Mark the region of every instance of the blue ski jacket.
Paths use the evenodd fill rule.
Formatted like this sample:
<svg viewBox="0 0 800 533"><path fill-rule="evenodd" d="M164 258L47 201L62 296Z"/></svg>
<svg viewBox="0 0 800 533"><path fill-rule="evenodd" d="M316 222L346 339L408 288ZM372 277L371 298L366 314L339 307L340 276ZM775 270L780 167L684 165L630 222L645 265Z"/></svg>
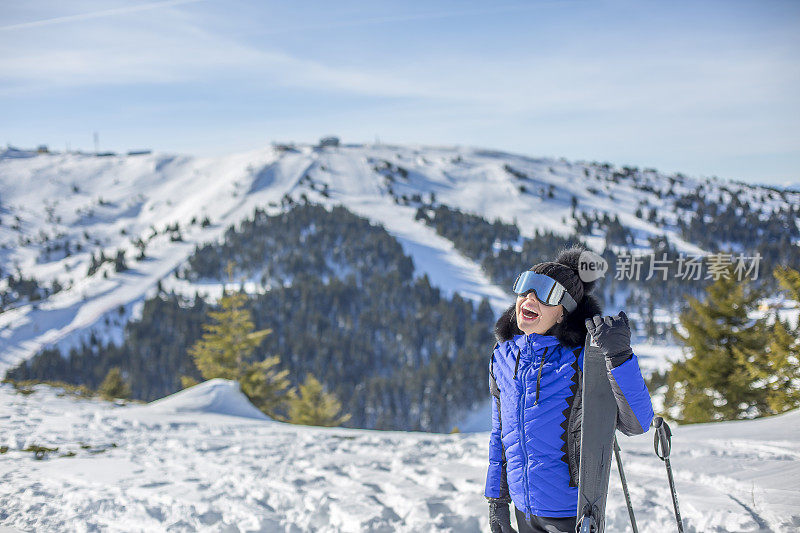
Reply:
<svg viewBox="0 0 800 533"><path fill-rule="evenodd" d="M514 335L496 344L490 362L490 389L495 399L492 403L492 429L490 437L489 462L485 488L486 498L510 498L516 508L528 515L552 517L570 517L576 515L578 493L577 489L581 418L581 397L579 372L583 367L583 345L564 345L556 336L532 333ZM635 355L613 368L609 361L607 368L618 408L617 428L627 435L641 434L648 430L654 414L647 389Z"/></svg>

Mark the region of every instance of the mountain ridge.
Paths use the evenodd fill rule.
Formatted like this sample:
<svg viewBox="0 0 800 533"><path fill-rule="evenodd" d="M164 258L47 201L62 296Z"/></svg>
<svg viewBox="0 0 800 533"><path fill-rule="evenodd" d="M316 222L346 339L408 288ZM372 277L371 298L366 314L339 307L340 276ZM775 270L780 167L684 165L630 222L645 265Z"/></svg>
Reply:
<svg viewBox="0 0 800 533"><path fill-rule="evenodd" d="M704 249L681 238L675 226L679 217L662 198L670 191L688 196L699 187L718 198L746 196L746 202L766 211L800 201L800 194L709 179L702 180L630 167L618 169L607 163L570 162L564 159L537 158L478 148L351 145L321 148L310 145L275 146L223 157L205 158L158 153L103 157L85 154L40 154L0 151L0 267L4 276L0 289L9 289L8 277L14 273L52 291L38 302L14 301L0 317L0 370L4 370L51 344L67 349L96 329L113 338L159 282L185 286L172 275L199 244L220 239L226 227L243 219L258 206L277 213L290 201L306 199L327 205L342 204L355 213L383 225L399 239L420 270L447 293L457 291L476 302L486 296L499 314L510 294L493 284L475 263L454 249L451 243L414 218L416 208L433 200L493 220L517 224L523 237L543 230L567 236L575 227L571 212L613 214L636 235L638 245L646 250L646 235L667 236L680 252L703 253ZM116 272L110 263L103 263L92 277L84 274L100 249L112 256L122 250L129 270ZM644 201L657 213L654 222L635 216L635 210ZM603 234L584 235L587 244L598 252L606 245ZM146 258L134 261L137 238L142 242ZM111 325L100 327L111 316Z"/></svg>

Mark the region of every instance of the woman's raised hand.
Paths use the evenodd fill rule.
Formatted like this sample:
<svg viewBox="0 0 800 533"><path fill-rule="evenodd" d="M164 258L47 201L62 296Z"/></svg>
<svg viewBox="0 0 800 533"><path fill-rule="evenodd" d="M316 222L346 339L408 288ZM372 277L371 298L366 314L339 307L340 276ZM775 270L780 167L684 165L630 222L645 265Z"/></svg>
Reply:
<svg viewBox="0 0 800 533"><path fill-rule="evenodd" d="M620 311L616 316L608 316L595 315L585 321L587 331L592 337L597 345L611 362L613 367L618 366L631 357L632 351L630 344L631 333L628 318L624 311Z"/></svg>

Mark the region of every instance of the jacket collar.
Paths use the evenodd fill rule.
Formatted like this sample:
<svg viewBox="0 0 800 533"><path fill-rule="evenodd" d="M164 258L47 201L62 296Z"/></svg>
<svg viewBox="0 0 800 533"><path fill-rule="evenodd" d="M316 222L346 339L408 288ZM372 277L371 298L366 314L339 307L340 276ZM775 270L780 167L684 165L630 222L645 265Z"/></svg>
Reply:
<svg viewBox="0 0 800 533"><path fill-rule="evenodd" d="M528 334L524 334L514 335L511 340L519 348L525 348L529 343L532 347L536 353L546 347L553 346L559 344L558 338L554 335L547 335L535 333Z"/></svg>

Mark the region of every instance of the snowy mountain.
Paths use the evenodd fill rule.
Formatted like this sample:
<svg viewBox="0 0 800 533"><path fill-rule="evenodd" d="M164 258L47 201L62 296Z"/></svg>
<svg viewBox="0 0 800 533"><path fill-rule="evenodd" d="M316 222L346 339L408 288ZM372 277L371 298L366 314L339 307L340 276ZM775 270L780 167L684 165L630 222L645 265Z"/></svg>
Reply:
<svg viewBox="0 0 800 533"><path fill-rule="evenodd" d="M457 293L476 302L486 296L497 313L510 302L508 291L491 283L480 267L453 248L452 243L415 218L416 206L430 199L493 220L516 223L525 238L545 229L565 235L573 230L572 205L576 203L581 211L615 215L635 236L636 244L646 248L649 236L666 236L679 251L701 253L704 249L680 237L676 224L683 211L675 210L675 198L688 198L698 190L721 201L734 197L762 213L800 204L800 193L727 182L661 174L651 169L617 169L607 164L536 158L478 149L372 145L324 147L280 146L218 158L202 158L148 153L136 155L39 154L16 150L0 151L0 262L4 312L0 313L0 373L47 346L59 346L64 351L92 333L101 338L120 341L123 324L140 311L141 304L160 279L167 289L215 295L222 289L219 284L190 284L172 275L198 245L219 239L225 229L260 207L273 214L281 210L285 198L305 198L321 204L342 204L352 211L384 226L413 258L418 275L427 274L433 284L448 294ZM101 249L107 258L123 258L129 269L116 273L113 260L103 264L91 275L86 274ZM601 251L605 241L601 233L587 236L587 244ZM13 298L33 286L40 299ZM646 204L656 216L639 218L635 211ZM144 249L145 259L134 259Z"/></svg>
<svg viewBox="0 0 800 533"><path fill-rule="evenodd" d="M487 507L483 494L487 463L488 433L442 434L308 427L257 419L241 409L247 401L232 383L214 379L150 405L119 405L97 400L79 400L61 395L59 390L38 384L32 394L22 395L7 384L0 384L2 436L0 442L0 526L17 531L259 531L488 532ZM800 525L800 492L797 485L800 463L796 443L800 436L800 411L752 421L673 427L672 466L686 532L791 532ZM645 533L676 531L664 464L653 454L651 432L631 438L619 435L622 456L639 530ZM612 471L607 509L607 531L629 531L628 516L617 473Z"/></svg>

